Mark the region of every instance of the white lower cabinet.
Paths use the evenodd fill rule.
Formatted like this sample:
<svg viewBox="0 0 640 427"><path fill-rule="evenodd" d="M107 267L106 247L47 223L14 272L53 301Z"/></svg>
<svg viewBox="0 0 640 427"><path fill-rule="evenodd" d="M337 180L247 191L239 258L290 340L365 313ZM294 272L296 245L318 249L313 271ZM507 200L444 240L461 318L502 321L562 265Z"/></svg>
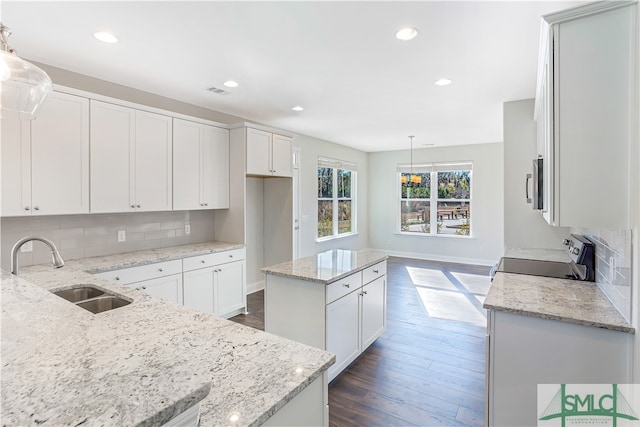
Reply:
<svg viewBox="0 0 640 427"><path fill-rule="evenodd" d="M364 351L384 332L386 325L386 260L326 285L301 279L296 279L270 274L266 274L265 297L265 331L331 352L336 355L336 362L328 369L328 381L332 380Z"/></svg>
<svg viewBox="0 0 640 427"><path fill-rule="evenodd" d="M228 318L246 311L246 274L245 249L243 248L151 264L95 274L96 276L121 285L138 289L154 296L205 312Z"/></svg>
<svg viewBox="0 0 640 427"><path fill-rule="evenodd" d="M182 279L182 274L175 274L169 276L161 277L149 280L134 283L126 286L134 287L147 293L152 296L158 297L178 304L183 304Z"/></svg>
<svg viewBox="0 0 640 427"><path fill-rule="evenodd" d="M631 372L633 339L634 335L629 333L494 310L488 310L487 359L487 426L538 426L539 411L537 405L537 384L625 384L633 382Z"/></svg>
<svg viewBox="0 0 640 427"><path fill-rule="evenodd" d="M199 310L215 314L227 318L242 313L246 310L246 272L245 253L244 249L233 250L183 259L184 295L184 305Z"/></svg>

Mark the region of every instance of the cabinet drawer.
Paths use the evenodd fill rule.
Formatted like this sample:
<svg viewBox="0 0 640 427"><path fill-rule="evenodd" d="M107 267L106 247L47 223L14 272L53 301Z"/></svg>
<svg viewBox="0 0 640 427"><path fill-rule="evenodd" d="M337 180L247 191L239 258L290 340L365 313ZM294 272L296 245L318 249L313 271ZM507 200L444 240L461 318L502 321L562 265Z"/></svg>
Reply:
<svg viewBox="0 0 640 427"><path fill-rule="evenodd" d="M362 272L358 272L348 276L330 284L326 286L326 303L328 304L340 298L361 287L362 283Z"/></svg>
<svg viewBox="0 0 640 427"><path fill-rule="evenodd" d="M128 284L141 281L148 280L170 275L182 273L182 260L174 260L164 262L151 264L106 272L94 275L96 276L118 284Z"/></svg>
<svg viewBox="0 0 640 427"><path fill-rule="evenodd" d="M186 271L209 267L226 263L245 259L245 248L236 249L208 254L185 258L183 260L183 270Z"/></svg>
<svg viewBox="0 0 640 427"><path fill-rule="evenodd" d="M386 261L383 261L367 268L363 270L363 284L366 284L386 274Z"/></svg>

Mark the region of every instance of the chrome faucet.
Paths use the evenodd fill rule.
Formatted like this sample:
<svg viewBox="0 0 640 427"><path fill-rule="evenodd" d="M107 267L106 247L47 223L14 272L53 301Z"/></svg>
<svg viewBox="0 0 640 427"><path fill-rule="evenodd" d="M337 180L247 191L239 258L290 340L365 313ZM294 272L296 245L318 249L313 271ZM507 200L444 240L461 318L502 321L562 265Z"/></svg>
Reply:
<svg viewBox="0 0 640 427"><path fill-rule="evenodd" d="M15 243L11 251L11 273L18 276L18 253L21 247L26 243L30 241L40 241L46 244L51 249L53 268L59 268L64 266L64 261L54 243L50 240L46 238L40 237L27 236L22 238Z"/></svg>

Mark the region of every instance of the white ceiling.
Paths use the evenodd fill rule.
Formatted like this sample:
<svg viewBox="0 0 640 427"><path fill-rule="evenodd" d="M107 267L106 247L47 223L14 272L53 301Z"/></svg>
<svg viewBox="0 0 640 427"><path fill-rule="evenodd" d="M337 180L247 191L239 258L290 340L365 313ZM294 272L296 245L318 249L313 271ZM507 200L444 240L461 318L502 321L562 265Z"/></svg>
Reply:
<svg viewBox="0 0 640 427"><path fill-rule="evenodd" d="M110 2L48 2L1 1L1 21L14 31L9 43L25 58L270 125L368 151L408 149L408 135L416 135L415 147L430 144L441 146L502 141L502 102L534 97L541 15L580 4L576 1L543 1L315 2L192 2L176 1ZM418 37L408 43L395 39L394 32L407 24L420 30ZM114 46L97 41L91 34L102 29L113 33L121 40ZM241 84L224 96L205 91L210 86L222 87L229 78ZM432 83L443 76L454 80L450 86L440 87ZM297 113L290 108L299 104L306 109Z"/></svg>

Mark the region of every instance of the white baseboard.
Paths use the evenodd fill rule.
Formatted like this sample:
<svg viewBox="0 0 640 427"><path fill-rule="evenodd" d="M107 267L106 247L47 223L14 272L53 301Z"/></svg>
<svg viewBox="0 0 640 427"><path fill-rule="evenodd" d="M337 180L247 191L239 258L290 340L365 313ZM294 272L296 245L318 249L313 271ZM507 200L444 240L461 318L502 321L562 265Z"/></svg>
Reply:
<svg viewBox="0 0 640 427"><path fill-rule="evenodd" d="M456 257L444 256L436 254L416 253L411 252L393 251L378 249L369 249L386 254L389 256L426 260L464 264L488 266L494 266L500 259L491 259L493 260L470 258Z"/></svg>
<svg viewBox="0 0 640 427"><path fill-rule="evenodd" d="M247 294L250 294L264 289L264 280L263 280L249 284L247 284Z"/></svg>

